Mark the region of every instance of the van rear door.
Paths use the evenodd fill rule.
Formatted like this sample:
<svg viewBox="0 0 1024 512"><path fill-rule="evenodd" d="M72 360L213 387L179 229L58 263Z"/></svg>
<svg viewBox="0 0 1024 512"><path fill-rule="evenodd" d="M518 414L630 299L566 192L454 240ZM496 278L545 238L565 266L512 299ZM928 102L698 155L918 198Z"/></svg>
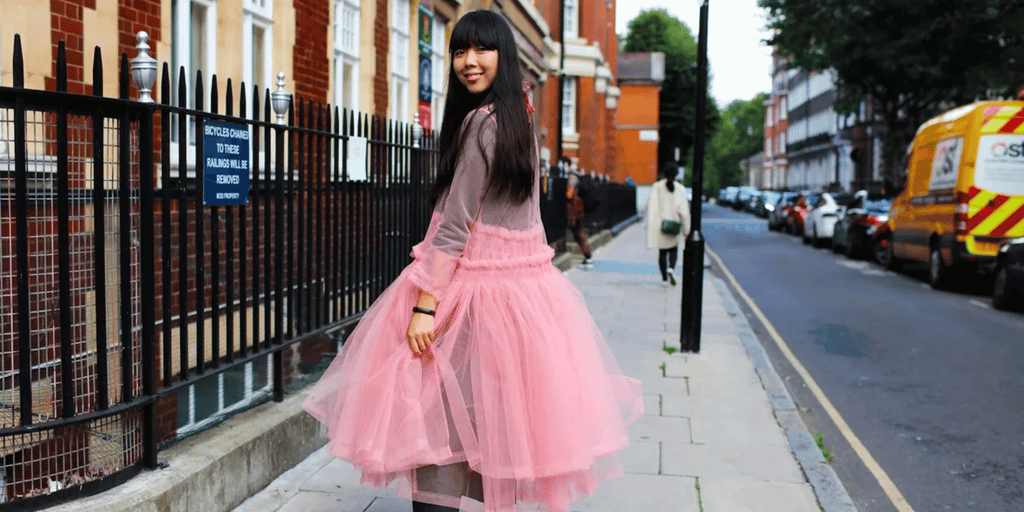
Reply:
<svg viewBox="0 0 1024 512"><path fill-rule="evenodd" d="M994 106L986 109L979 139L973 184L968 190L968 213L967 228L969 252L976 254L994 255L1003 239L1024 236L1024 109L1017 106Z"/></svg>

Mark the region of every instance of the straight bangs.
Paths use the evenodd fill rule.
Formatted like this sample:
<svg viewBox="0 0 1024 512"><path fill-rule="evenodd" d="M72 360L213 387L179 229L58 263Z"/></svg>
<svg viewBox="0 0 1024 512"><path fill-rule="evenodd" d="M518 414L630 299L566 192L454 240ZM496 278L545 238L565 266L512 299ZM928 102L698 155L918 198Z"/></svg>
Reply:
<svg viewBox="0 0 1024 512"><path fill-rule="evenodd" d="M450 55L453 55L455 51L468 49L473 46L491 49L498 49L500 43L499 30L490 16L481 16L474 12L469 12L464 17L474 18L469 22L456 24L450 39L449 46Z"/></svg>

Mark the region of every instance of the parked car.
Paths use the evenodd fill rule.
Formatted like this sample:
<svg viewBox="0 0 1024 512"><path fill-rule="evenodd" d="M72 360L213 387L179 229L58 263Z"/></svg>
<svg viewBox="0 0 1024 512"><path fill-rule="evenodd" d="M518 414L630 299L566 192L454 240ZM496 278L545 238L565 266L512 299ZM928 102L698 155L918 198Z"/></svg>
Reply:
<svg viewBox="0 0 1024 512"><path fill-rule="evenodd" d="M1019 309L1024 307L1024 237L1009 240L1003 243L997 253L995 271L995 278L993 284L993 306L999 309Z"/></svg>
<svg viewBox="0 0 1024 512"><path fill-rule="evenodd" d="M734 203L739 190L738 191L738 187L730 186L726 187L719 192L718 200L718 204L724 206L733 206Z"/></svg>
<svg viewBox="0 0 1024 512"><path fill-rule="evenodd" d="M768 206L772 206L774 202L778 200L781 196L781 192L769 191L763 191L757 196L753 210L753 213L758 216L767 219L769 211Z"/></svg>
<svg viewBox="0 0 1024 512"><path fill-rule="evenodd" d="M1024 188L1021 181L1024 159L1020 158L1020 135L1013 132L1020 123L1018 116L1024 109L1024 101L1000 101L976 103L948 111L926 122L919 128L906 157L906 185L894 200L889 219L892 233L890 252L894 257L929 264L928 281L933 288L944 288L952 274L991 271L1002 243L1008 239L1024 237L1024 223L1018 222L1024 210Z"/></svg>
<svg viewBox="0 0 1024 512"><path fill-rule="evenodd" d="M754 193L758 192L753 188L743 186L745 187L738 187L738 191L733 203L733 208L738 211L741 211L745 209Z"/></svg>
<svg viewBox="0 0 1024 512"><path fill-rule="evenodd" d="M742 210L753 214L758 216L758 203L761 199L764 193L755 189L752 192L750 197L743 206Z"/></svg>
<svg viewBox="0 0 1024 512"><path fill-rule="evenodd" d="M892 254L891 239L891 219L868 231L868 233L871 238L871 245L875 260L886 269L897 271L901 265L901 260L895 259Z"/></svg>
<svg viewBox="0 0 1024 512"><path fill-rule="evenodd" d="M787 224L787 216L794 203L795 199L800 195L796 192L782 192L774 202L765 206L768 213L768 226L769 230L781 230L786 228Z"/></svg>
<svg viewBox="0 0 1024 512"><path fill-rule="evenodd" d="M834 194L826 192L821 194L818 199L809 210L807 217L804 222L803 241L815 247L830 243L832 239L834 227L838 219L838 215L853 198L851 194Z"/></svg>
<svg viewBox="0 0 1024 512"><path fill-rule="evenodd" d="M820 193L801 192L794 202L787 215L787 231L794 235L803 236L804 230L804 223L809 212L810 206L816 204L820 199Z"/></svg>
<svg viewBox="0 0 1024 512"><path fill-rule="evenodd" d="M832 240L832 249L836 252L842 252L851 258L858 258L873 254L872 236L879 225L885 223L888 219L888 212L891 205L891 199L871 199L866 190L861 190L854 195L853 199L840 214L834 228Z"/></svg>

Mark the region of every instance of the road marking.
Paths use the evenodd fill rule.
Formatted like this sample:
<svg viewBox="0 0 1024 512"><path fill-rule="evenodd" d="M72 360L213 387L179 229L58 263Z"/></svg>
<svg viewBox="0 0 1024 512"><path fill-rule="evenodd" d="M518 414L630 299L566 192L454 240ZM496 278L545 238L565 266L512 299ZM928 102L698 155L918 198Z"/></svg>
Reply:
<svg viewBox="0 0 1024 512"><path fill-rule="evenodd" d="M710 247L706 247L707 252L717 263L719 267L766 329L778 348L796 370L842 434L877 481L898 511L903 512L915 512L891 479L874 458L815 381L807 369L803 366L771 323L757 305L741 286L719 257Z"/></svg>
<svg viewBox="0 0 1024 512"><path fill-rule="evenodd" d="M970 299L969 303L979 307L987 309L991 309L991 306L983 302L974 299Z"/></svg>

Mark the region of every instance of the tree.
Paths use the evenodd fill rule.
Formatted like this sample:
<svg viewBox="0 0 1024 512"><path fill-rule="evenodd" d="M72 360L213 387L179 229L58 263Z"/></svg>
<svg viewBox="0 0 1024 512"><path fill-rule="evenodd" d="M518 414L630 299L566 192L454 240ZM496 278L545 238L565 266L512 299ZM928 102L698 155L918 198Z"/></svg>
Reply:
<svg viewBox="0 0 1024 512"><path fill-rule="evenodd" d="M658 162L660 167L665 161L675 161L674 148L680 148L680 160L686 161L695 141L695 104L697 44L691 32L683 22L661 10L641 11L638 16L629 22L624 47L625 52L663 52L665 56L665 79L660 93ZM713 100L709 97L705 118L707 123L706 133L709 138L719 117Z"/></svg>
<svg viewBox="0 0 1024 512"><path fill-rule="evenodd" d="M726 186L736 186L742 184L743 176L739 162L764 150L764 102L769 96L765 93L760 93L749 101L734 100L722 111L718 127L708 143L705 159L705 185L711 194Z"/></svg>
<svg viewBox="0 0 1024 512"><path fill-rule="evenodd" d="M836 108L839 113L856 113L862 100L869 99L876 109L876 119L885 129L885 161L890 179L906 147L923 121L950 107L994 96L1010 96L1017 85L1023 81L1021 70L1024 60L1020 23L1024 20L1024 11L1019 0L818 0L798 2L783 0L759 0L760 5L768 9L768 25L775 35L768 41L795 66L810 70L834 69L837 75L838 98Z"/></svg>

